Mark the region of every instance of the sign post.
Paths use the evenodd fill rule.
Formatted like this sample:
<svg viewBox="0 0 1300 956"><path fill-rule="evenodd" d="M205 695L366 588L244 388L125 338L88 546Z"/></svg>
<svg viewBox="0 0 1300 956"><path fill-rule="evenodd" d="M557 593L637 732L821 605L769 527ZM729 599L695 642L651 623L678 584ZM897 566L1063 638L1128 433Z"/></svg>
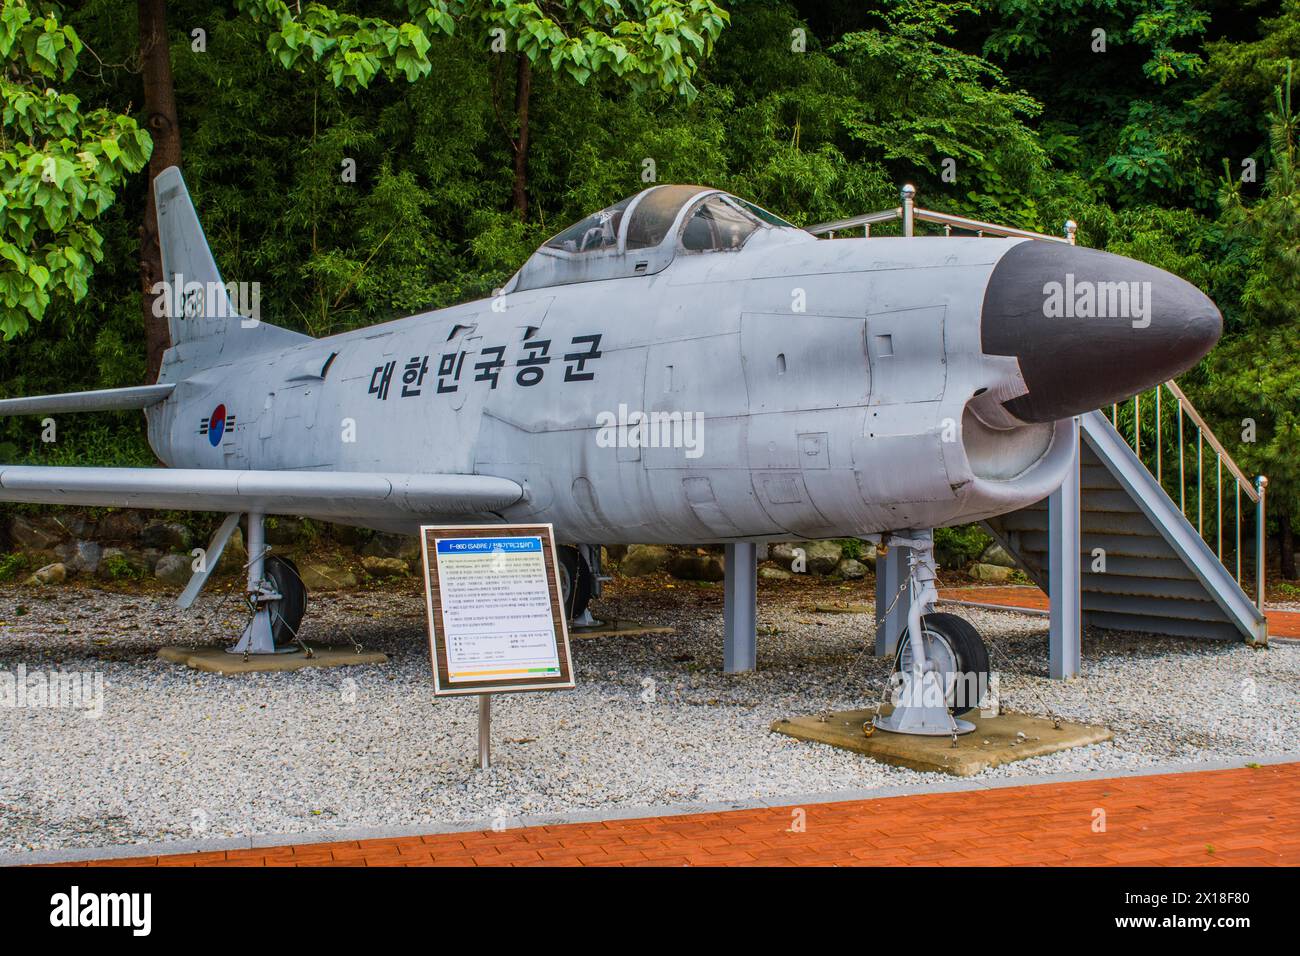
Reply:
<svg viewBox="0 0 1300 956"><path fill-rule="evenodd" d="M489 768L491 763L491 694L479 694L478 724L479 757L480 769L485 770Z"/></svg>
<svg viewBox="0 0 1300 956"><path fill-rule="evenodd" d="M431 659L436 696L479 695L479 764L484 770L490 766L491 694L506 692L574 688L568 632L561 599L557 557L551 524L425 527L421 527Z"/></svg>

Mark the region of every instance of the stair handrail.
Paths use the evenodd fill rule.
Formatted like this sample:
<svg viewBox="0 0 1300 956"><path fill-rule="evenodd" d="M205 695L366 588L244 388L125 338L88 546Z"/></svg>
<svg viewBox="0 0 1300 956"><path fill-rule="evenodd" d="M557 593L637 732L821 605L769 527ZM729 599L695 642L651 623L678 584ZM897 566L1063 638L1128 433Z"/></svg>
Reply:
<svg viewBox="0 0 1300 956"><path fill-rule="evenodd" d="M1256 507L1255 525L1256 605L1262 614L1265 608L1266 564L1266 493L1268 478L1264 475L1248 478L1177 383L1171 380L1150 391L1133 396L1133 436L1131 440L1119 428L1118 403L1112 405L1111 422L1147 469L1152 470L1142 458L1142 396L1154 393L1156 407L1155 412L1156 446L1154 475L1159 486L1169 494L1163 483L1163 425L1161 389L1167 389L1174 398L1178 412L1177 441L1179 450L1178 507L1190 524L1194 520L1187 510L1186 441L1184 437L1184 415L1196 428L1196 511L1195 524L1198 534L1209 543L1205 528L1205 478L1204 445L1208 443L1215 456L1216 483L1214 493L1215 553L1221 563L1225 564L1223 554L1223 473L1225 466L1234 483L1234 576L1238 586L1242 583L1241 498L1242 492Z"/></svg>
<svg viewBox="0 0 1300 956"><path fill-rule="evenodd" d="M1188 417L1197 428L1197 531L1204 541L1203 442L1208 441L1216 456L1217 558L1223 564L1222 539L1222 471L1225 463L1235 483L1236 583L1241 587L1241 530L1240 497L1243 490L1256 507L1256 603L1260 613L1264 613L1266 573L1266 499L1267 477L1259 474L1252 484L1178 385L1172 380L1162 384L1175 398L1179 414L1178 423L1180 510L1186 520L1192 522L1186 511L1186 490L1183 431L1183 416ZM974 232L978 235L1076 243L1077 224L1072 220L1065 221L1062 237L1030 231L915 207L916 188L909 183L900 188L900 205L889 209L804 227L812 235L834 239L837 232L861 227L865 238L870 238L872 225L901 219L903 237L914 237L914 221L919 220L944 225L944 236L951 236L953 228ZM1156 481L1163 491L1162 440L1160 386L1156 386ZM1134 395L1134 439L1129 444L1141 462L1141 397ZM1118 433L1118 403L1112 406L1112 425Z"/></svg>

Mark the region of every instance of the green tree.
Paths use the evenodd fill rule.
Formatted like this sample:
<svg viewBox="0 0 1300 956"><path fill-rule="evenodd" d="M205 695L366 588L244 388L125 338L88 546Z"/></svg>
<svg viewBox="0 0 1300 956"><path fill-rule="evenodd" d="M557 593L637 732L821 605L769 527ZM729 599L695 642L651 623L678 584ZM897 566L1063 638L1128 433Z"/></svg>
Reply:
<svg viewBox="0 0 1300 956"><path fill-rule="evenodd" d="M62 297L74 303L84 299L95 265L103 259L103 238L95 223L113 203L126 178L143 167L151 149L150 137L131 117L106 109L83 111L79 97L52 88L71 79L84 45L74 29L61 23L62 9L56 4L29 3L25 0L3 0L0 10L0 97L3 101L3 125L0 130L0 331L7 340L25 331L30 323L44 319L52 301Z"/></svg>
<svg viewBox="0 0 1300 956"><path fill-rule="evenodd" d="M1243 184L1226 162L1222 220L1233 236L1249 245L1248 267L1238 323L1207 359L1206 403L1228 421L1255 420L1258 431L1254 442L1238 441L1234 456L1246 470L1269 475L1268 502L1279 531L1283 576L1296 578L1292 523L1300 509L1300 477L1296 471L1300 432L1300 366L1293 358L1300 350L1300 171L1297 167L1297 119L1292 109L1292 69L1288 61L1284 81L1276 90L1270 133L1270 162L1261 197L1250 204L1243 195Z"/></svg>
<svg viewBox="0 0 1300 956"><path fill-rule="evenodd" d="M565 0L561 2L515 2L511 0L405 0L407 22L354 15L317 2L292 8L283 0L237 0L237 6L270 29L266 47L287 69L313 65L323 68L336 86L356 91L381 74L413 82L430 72L431 35L465 33L496 53L516 53L515 122L509 131L514 159L513 205L520 218L526 218L528 205L527 172L533 66L540 63L582 85L593 77L613 77L634 91L671 90L690 99L696 95L693 77L730 17L711 0L628 0L623 4L598 0Z"/></svg>

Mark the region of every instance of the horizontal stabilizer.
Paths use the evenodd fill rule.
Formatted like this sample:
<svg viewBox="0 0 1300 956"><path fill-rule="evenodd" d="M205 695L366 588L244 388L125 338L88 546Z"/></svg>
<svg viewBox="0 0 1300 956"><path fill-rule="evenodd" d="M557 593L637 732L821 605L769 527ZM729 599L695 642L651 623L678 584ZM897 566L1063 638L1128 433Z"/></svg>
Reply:
<svg viewBox="0 0 1300 956"><path fill-rule="evenodd" d="M143 409L164 401L174 389L174 384L167 383L153 385L5 399L0 399L0 416L11 416L33 414L55 414L77 412Z"/></svg>
<svg viewBox="0 0 1300 956"><path fill-rule="evenodd" d="M401 518L483 513L506 507L524 498L522 486L510 479L479 475L293 471L15 466L0 466L0 501L66 505L260 513L274 515L306 515L324 518Z"/></svg>

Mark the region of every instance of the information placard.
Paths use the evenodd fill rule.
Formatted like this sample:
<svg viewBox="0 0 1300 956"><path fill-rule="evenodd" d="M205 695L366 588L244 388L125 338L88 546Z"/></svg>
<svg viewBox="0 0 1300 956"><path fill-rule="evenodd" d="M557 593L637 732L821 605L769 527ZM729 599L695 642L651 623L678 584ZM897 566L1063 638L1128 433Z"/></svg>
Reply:
<svg viewBox="0 0 1300 956"><path fill-rule="evenodd" d="M552 525L426 526L421 527L431 655L436 695L474 694L573 687L567 624L563 614Z"/></svg>

